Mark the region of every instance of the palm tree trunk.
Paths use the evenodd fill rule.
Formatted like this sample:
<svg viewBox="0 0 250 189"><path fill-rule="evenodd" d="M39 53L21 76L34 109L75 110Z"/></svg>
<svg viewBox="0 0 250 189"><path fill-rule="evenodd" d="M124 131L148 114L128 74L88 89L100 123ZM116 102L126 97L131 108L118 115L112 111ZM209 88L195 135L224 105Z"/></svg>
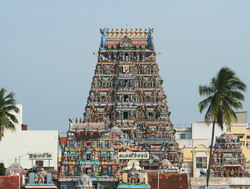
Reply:
<svg viewBox="0 0 250 189"><path fill-rule="evenodd" d="M214 136L215 124L215 119L213 122L212 131L212 135L210 149L209 159L209 163L207 171L207 174L206 185L208 189L210 174L211 163L212 157L212 153L214 140Z"/></svg>

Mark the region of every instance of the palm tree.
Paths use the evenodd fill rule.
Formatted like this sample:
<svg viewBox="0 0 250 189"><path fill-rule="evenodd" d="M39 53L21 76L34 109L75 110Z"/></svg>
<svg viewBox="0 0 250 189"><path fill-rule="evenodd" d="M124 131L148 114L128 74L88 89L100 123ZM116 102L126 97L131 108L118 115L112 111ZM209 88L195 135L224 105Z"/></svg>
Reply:
<svg viewBox="0 0 250 189"><path fill-rule="evenodd" d="M6 89L2 88L0 91L0 142L4 134L4 130L7 129L11 130L15 130L15 123L18 123L18 121L16 117L13 113L17 113L19 112L19 108L16 106L16 102L14 98L14 94L15 93L11 92L8 94L6 94Z"/></svg>
<svg viewBox="0 0 250 189"><path fill-rule="evenodd" d="M208 188L210 173L211 161L213 144L214 140L214 135L215 123L217 123L219 127L223 130L223 122L229 126L231 125L232 121L236 121L237 119L236 115L234 110L237 110L243 107L241 101L243 101L245 96L241 93L246 90L246 85L237 77L233 71L226 67L222 67L215 77L212 78L211 82L208 86L206 85L199 86L199 94L202 96L206 96L206 98L199 103L198 106L200 113L207 108L205 115L205 122L213 122L211 143L210 150L209 163L208 167L206 184Z"/></svg>

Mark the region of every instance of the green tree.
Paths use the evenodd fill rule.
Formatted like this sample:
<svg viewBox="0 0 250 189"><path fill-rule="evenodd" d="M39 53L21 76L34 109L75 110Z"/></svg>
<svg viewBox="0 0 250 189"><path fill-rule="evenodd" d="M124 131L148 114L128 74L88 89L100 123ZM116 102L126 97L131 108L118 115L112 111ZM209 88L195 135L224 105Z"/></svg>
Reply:
<svg viewBox="0 0 250 189"><path fill-rule="evenodd" d="M4 130L7 129L11 130L15 130L15 123L18 123L18 121L16 117L13 113L17 113L19 112L19 108L16 106L16 102L14 98L14 94L15 93L11 92L8 94L6 94L6 89L2 88L0 91L0 141L4 135Z"/></svg>
<svg viewBox="0 0 250 189"><path fill-rule="evenodd" d="M210 85L205 85L199 86L199 94L202 96L206 96L206 98L199 103L198 106L200 113L207 109L205 116L205 122L213 122L212 129L212 134L210 150L209 162L207 174L206 184L208 188L210 173L212 152L214 139L214 134L215 124L217 123L220 128L223 129L223 123L229 126L229 130L232 122L237 120L236 113L235 115L235 110L242 108L242 103L241 103L244 99L244 95L242 94L246 89L246 85L237 77L233 71L226 67L222 67L219 71L216 76L212 78Z"/></svg>
<svg viewBox="0 0 250 189"><path fill-rule="evenodd" d="M1 162L0 165L0 176L1 176L5 175L6 167L5 169L4 163Z"/></svg>

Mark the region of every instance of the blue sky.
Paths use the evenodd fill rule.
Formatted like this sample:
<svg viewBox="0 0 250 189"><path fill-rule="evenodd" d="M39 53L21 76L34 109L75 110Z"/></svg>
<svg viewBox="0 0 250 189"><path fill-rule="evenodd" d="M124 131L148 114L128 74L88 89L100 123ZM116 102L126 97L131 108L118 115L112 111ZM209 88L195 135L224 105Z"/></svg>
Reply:
<svg viewBox="0 0 250 189"><path fill-rule="evenodd" d="M197 104L202 99L198 94L198 86L202 84L208 84L212 78L221 67L226 66L234 70L239 77L248 85L250 84L249 72L250 68L250 1L222 0L218 1L188 0L178 1L168 0L156 1L140 0L134 1L130 0L124 1L111 0L99 1L69 0L71 1L55 0L31 1L25 0L19 1L1 0L0 5L0 87L4 87L9 91L14 91L18 104L23 104L23 119L30 129L57 129L64 132L68 129L68 117L82 117L97 60L93 53L98 51L100 40L99 28L104 27L140 27L144 28L153 27L155 30L153 34L156 51L162 53L156 58L160 68L160 74L164 81L164 89L167 96L169 109L172 113L170 118L174 124L187 124L203 120L203 115L198 112ZM250 110L250 104L249 91L247 91L243 110Z"/></svg>

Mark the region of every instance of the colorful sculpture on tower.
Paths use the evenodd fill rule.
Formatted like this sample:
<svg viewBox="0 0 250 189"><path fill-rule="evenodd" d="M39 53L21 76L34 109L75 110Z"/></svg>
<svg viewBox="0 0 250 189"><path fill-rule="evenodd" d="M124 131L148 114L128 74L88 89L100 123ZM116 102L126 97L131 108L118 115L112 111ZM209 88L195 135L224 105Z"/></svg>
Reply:
<svg viewBox="0 0 250 189"><path fill-rule="evenodd" d="M92 189L93 187L91 179L88 175L84 174L82 174L82 176L81 174L79 178L78 176L78 180L77 183L75 187L75 189Z"/></svg>
<svg viewBox="0 0 250 189"><path fill-rule="evenodd" d="M24 175L26 174L25 171L21 165L16 161L13 163L6 169L5 174L6 175L13 176Z"/></svg>
<svg viewBox="0 0 250 189"><path fill-rule="evenodd" d="M216 138L216 142L214 151L213 152L211 166L211 176L218 177L242 177L247 176L246 166L245 161L245 157L242 151L240 144L239 137L234 135L230 133L225 133L220 136L220 137Z"/></svg>

